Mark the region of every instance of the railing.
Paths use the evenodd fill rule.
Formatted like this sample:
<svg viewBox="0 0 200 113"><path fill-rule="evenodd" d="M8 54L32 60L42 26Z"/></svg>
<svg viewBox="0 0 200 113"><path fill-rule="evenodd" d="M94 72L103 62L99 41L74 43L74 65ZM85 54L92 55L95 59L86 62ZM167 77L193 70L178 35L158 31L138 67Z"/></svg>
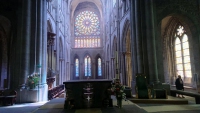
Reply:
<svg viewBox="0 0 200 113"><path fill-rule="evenodd" d="M61 85L57 86L53 88L48 90L48 100L54 99L55 98L62 94L64 91L64 85Z"/></svg>

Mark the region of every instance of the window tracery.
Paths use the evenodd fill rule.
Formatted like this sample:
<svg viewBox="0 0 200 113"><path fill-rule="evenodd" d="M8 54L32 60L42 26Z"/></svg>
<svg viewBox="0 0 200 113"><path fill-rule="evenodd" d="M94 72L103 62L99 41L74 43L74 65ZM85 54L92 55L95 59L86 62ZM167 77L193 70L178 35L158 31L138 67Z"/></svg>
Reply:
<svg viewBox="0 0 200 113"><path fill-rule="evenodd" d="M75 27L74 31L75 37L75 48L83 48L96 47L100 47L100 24L98 15L94 12L86 10L87 11L83 11L78 14L75 19Z"/></svg>
<svg viewBox="0 0 200 113"><path fill-rule="evenodd" d="M192 77L191 70L190 55L189 46L188 37L185 30L184 31L184 27L180 25L177 29L177 31L175 35L175 50L176 62L176 66L177 74L182 76L183 78L186 77Z"/></svg>

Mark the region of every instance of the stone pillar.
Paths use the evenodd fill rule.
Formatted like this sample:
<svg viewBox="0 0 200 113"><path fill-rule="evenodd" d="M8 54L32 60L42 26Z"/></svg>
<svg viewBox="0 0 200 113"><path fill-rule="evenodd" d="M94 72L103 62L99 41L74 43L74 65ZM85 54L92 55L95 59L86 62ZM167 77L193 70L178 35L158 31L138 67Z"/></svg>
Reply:
<svg viewBox="0 0 200 113"><path fill-rule="evenodd" d="M43 2L41 2L41 3L43 7L42 8L43 12L42 10L42 26L43 24L42 29L42 60L41 75L41 88L39 93L40 95L40 100L38 101L46 101L48 100L47 96L48 98L48 86L46 81L47 77L47 1L45 0L38 0Z"/></svg>
<svg viewBox="0 0 200 113"><path fill-rule="evenodd" d="M110 74L109 65L109 61L106 61L107 65L107 79L110 79Z"/></svg>
<svg viewBox="0 0 200 113"><path fill-rule="evenodd" d="M105 71L105 62L102 62L102 68L101 66L102 72L102 78L105 79L106 79L105 74L106 76ZM97 71L98 73L98 70Z"/></svg>
<svg viewBox="0 0 200 113"><path fill-rule="evenodd" d="M70 75L69 71L70 73L69 69L70 71L69 61L67 61L66 66L66 72L67 80L70 80L71 79ZM80 68L80 67L79 66L79 68Z"/></svg>
<svg viewBox="0 0 200 113"><path fill-rule="evenodd" d="M60 53L59 49L60 50L59 40L60 42L59 37L59 26L60 22L59 17L59 8L56 8L55 21L56 19L56 27L55 25L56 29L56 35L55 44L56 48L55 46L57 52L56 57L56 64L55 62L56 68L55 68L57 72L58 70L58 74L60 69L59 67L60 63L59 65L59 53L60 55L59 51ZM55 85L60 85L59 81L61 81L58 79L62 79L60 77L60 73L56 78L56 80L57 84ZM54 2L58 2L56 4L60 3L59 2L58 0Z"/></svg>
<svg viewBox="0 0 200 113"><path fill-rule="evenodd" d="M111 74L110 79L113 79L115 76L114 77L115 73L114 67L115 63L114 65L114 59L116 58L112 57L111 60Z"/></svg>
<svg viewBox="0 0 200 113"><path fill-rule="evenodd" d="M62 72L62 59L59 59L59 70L60 68L59 75L60 75L59 78L59 84L63 83L62 82L63 77Z"/></svg>
<svg viewBox="0 0 200 113"><path fill-rule="evenodd" d="M19 84L21 88L22 86L22 89L25 85L27 77L30 73L29 74L30 54L30 36L31 32L30 34L31 26L31 0L23 0L22 2L23 6L22 11L23 11L22 16L23 23L22 24L22 31L21 44L18 45L21 45L21 55L20 59L21 61L20 73L18 77L19 77Z"/></svg>
<svg viewBox="0 0 200 113"><path fill-rule="evenodd" d="M95 61L91 62L91 65L92 63L91 72L92 70L91 75L92 73L91 78L96 79L98 75L97 74L96 70L97 68L96 69Z"/></svg>
<svg viewBox="0 0 200 113"><path fill-rule="evenodd" d="M70 67L71 70L70 73L69 77L70 75L70 80L73 80L74 78L74 73L73 75L74 71L73 64L71 64ZM79 63L79 79L80 77L80 73L81 69L80 71L81 67Z"/></svg>
<svg viewBox="0 0 200 113"><path fill-rule="evenodd" d="M150 1L145 1L146 10L147 32L147 36L148 36L147 40L148 44L147 42L148 53L149 69L149 76L151 81L157 83L159 82L158 75L157 63L156 48L156 40L155 40L156 38L155 31L156 33L155 28L155 20L154 15L155 17L154 12L155 12L154 9L153 0L148 0Z"/></svg>
<svg viewBox="0 0 200 113"><path fill-rule="evenodd" d="M116 77L114 78L120 79L119 72L120 65L119 58L120 60L119 56L120 57L119 53L120 49L120 16L119 12L120 14L119 9L120 9L119 6L120 0L117 0L117 4L116 2L117 8L117 42L116 47L117 45L116 50L117 48L116 53L116 57L115 64L116 62L115 69L115 75Z"/></svg>
<svg viewBox="0 0 200 113"><path fill-rule="evenodd" d="M43 5L42 0L36 0L37 9L36 20L37 24L36 22L37 26L36 24L37 35L35 36L38 36L34 38L36 38L36 62L35 66L36 65L35 67L41 67L42 65L42 40L43 34L42 36L42 31L43 23L42 25L43 17L43 12L42 14L43 10ZM41 75L41 72L40 73Z"/></svg>
<svg viewBox="0 0 200 113"><path fill-rule="evenodd" d="M130 20L131 32L131 40L132 44L131 49L131 56L132 60L131 58L132 70L133 70L132 73L132 86L131 84L132 89L132 93L135 94L135 89L136 79L135 77L137 72L138 74L138 68L137 64L138 65L137 58L136 54L137 56L136 42L136 38L135 33L136 35L135 31L136 27L135 29L135 4L134 0L130 0L130 18L131 22Z"/></svg>
<svg viewBox="0 0 200 113"><path fill-rule="evenodd" d="M137 50L136 48L137 52L137 60L138 64L137 62L138 69L138 73L144 73L143 62L143 58L142 47L143 49L142 40L143 38L141 28L142 27L141 22L142 17L141 16L142 13L141 8L141 0L135 0L135 22L136 30L135 28L136 32L135 30L136 38L136 44Z"/></svg>
<svg viewBox="0 0 200 113"><path fill-rule="evenodd" d="M123 72L122 70L123 74L123 79L124 77L123 81L123 84L126 84L126 80L127 76L126 71L126 65L125 56L126 52L121 53L123 54L123 67L122 65L123 69Z"/></svg>

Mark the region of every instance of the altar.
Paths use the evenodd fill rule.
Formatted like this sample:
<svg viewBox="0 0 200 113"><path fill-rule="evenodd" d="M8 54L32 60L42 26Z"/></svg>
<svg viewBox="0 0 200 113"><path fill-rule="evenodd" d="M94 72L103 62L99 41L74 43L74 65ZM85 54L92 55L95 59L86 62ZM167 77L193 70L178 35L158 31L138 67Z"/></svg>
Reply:
<svg viewBox="0 0 200 113"><path fill-rule="evenodd" d="M70 109L91 108L99 108L109 106L112 100L111 99L111 92L110 92L112 80L100 79L91 79L89 80L72 80L64 82L62 83L65 85L66 97L65 103L64 106L65 109Z"/></svg>

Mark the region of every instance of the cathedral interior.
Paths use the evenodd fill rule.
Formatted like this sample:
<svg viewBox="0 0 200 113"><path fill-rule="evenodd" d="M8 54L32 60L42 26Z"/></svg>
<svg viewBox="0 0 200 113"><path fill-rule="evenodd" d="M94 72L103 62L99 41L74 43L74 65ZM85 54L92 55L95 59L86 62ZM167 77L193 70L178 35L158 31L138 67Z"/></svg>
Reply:
<svg viewBox="0 0 200 113"><path fill-rule="evenodd" d="M131 93L136 94L136 75L141 74L145 75L148 84L167 84L171 87L175 87L175 81L179 74L183 80L184 87L195 92L200 93L200 6L200 0L0 0L0 90L14 90L18 93L16 101L20 103L33 102L40 102L48 100L48 90L63 85L63 82L71 80L98 80L103 79L108 80L119 79L122 84L131 88Z"/></svg>

